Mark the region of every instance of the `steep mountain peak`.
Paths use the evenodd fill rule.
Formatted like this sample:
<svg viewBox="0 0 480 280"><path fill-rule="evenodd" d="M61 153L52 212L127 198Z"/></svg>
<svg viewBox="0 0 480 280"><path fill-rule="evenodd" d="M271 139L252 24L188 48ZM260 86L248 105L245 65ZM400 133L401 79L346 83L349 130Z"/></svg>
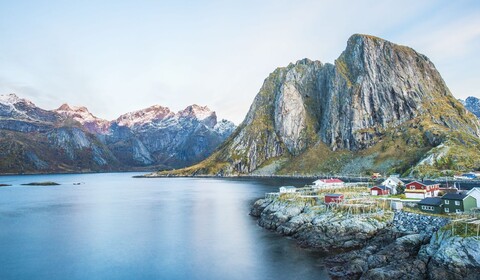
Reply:
<svg viewBox="0 0 480 280"><path fill-rule="evenodd" d="M465 106L467 110L468 110L478 117L479 119L480 117L480 99L472 96L470 96L463 102L462 102Z"/></svg>
<svg viewBox="0 0 480 280"><path fill-rule="evenodd" d="M39 108L32 102L27 99L21 98L15 94L11 93L12 94L0 95L0 118L6 118L27 121L45 122L49 122L56 121L59 116L53 112L45 110Z"/></svg>
<svg viewBox="0 0 480 280"><path fill-rule="evenodd" d="M11 94L0 95L0 103L6 105L13 105L19 103L25 103L31 106L35 106L32 102L26 99L18 97L15 93L9 93Z"/></svg>
<svg viewBox="0 0 480 280"><path fill-rule="evenodd" d="M206 106L200 106L196 104L194 104L187 107L183 110L178 112L176 116L177 118L182 119L196 120L202 123L208 127L208 128L213 129L214 127L217 123L217 117L215 112L211 110Z"/></svg>
<svg viewBox="0 0 480 280"><path fill-rule="evenodd" d="M91 113L89 111L86 107L82 106L71 106L66 103L64 103L58 108L54 110L56 112L63 116L72 118L77 121L83 124L87 122L106 121L99 118L98 118Z"/></svg>
<svg viewBox="0 0 480 280"><path fill-rule="evenodd" d="M154 105L147 108L127 113L120 116L116 121L120 126L125 126L130 127L147 123L154 121L162 120L166 118L171 117L174 115L168 107L164 107L160 105Z"/></svg>
<svg viewBox="0 0 480 280"><path fill-rule="evenodd" d="M216 116L215 112L211 110L206 106L200 106L196 104L194 104L187 107L183 110L178 112L178 115L182 117L194 117L200 121L209 118L213 116L217 117Z"/></svg>
<svg viewBox="0 0 480 280"><path fill-rule="evenodd" d="M333 65L305 59L278 68L267 77L255 98L245 119L239 127L214 155L198 165L185 170L197 174L206 173L227 174L250 173L267 164L278 163L279 172L307 172L307 165L314 172L322 171L326 172L337 171L341 168L329 160L342 155L353 164L346 171L371 169L380 171L397 170L404 171L420 159L419 155L443 143L466 151L479 142L480 124L451 94L447 86L431 61L425 56L408 47L399 45L370 35L354 34L348 40L346 48Z"/></svg>

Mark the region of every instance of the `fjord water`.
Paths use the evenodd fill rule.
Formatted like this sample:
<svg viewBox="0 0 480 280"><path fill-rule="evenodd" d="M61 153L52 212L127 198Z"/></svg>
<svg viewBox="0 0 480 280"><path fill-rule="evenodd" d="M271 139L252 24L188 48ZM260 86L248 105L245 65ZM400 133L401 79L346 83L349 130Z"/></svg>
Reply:
<svg viewBox="0 0 480 280"><path fill-rule="evenodd" d="M266 192L278 190L278 186L286 184L300 186L306 183L298 180L287 181L278 179L229 179L173 178L137 179L131 177L136 173L110 173L106 174L0 176L0 182L13 185L9 187L0 187L0 279L319 279L328 278L318 253L299 248L295 242L256 226L256 220L248 215L251 204ZM20 186L21 183L52 181L59 182L61 186Z"/></svg>

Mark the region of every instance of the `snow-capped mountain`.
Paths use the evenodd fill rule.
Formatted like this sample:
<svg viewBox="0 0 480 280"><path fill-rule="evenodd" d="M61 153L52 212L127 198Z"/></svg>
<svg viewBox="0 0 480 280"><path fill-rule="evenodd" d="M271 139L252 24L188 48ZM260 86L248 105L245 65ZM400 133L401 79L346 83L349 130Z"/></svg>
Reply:
<svg viewBox="0 0 480 280"><path fill-rule="evenodd" d="M0 95L0 118L5 119L11 119L26 120L38 122L55 122L60 120L59 116L53 112L41 109L37 107L30 101L26 99L20 98L14 94L9 94L7 95Z"/></svg>
<svg viewBox="0 0 480 280"><path fill-rule="evenodd" d="M17 173L22 172L123 170L129 170L133 168L146 167L165 169L182 167L200 161L212 153L235 129L235 124L225 120L217 122L216 114L207 107L192 105L176 113L171 112L169 108L157 105L140 110L124 114L115 120L109 121L96 117L84 107L64 104L57 109L50 111L39 108L29 100L20 98L14 94L0 95L0 156L5 159L0 164L0 173Z"/></svg>
<svg viewBox="0 0 480 280"><path fill-rule="evenodd" d="M57 109L53 111L57 113L64 117L72 119L78 122L86 128L89 132L94 133L105 133L107 132L111 122L97 117L90 113L86 107L71 106L66 103L62 105Z"/></svg>
<svg viewBox="0 0 480 280"><path fill-rule="evenodd" d="M151 160L161 165L177 168L200 161L212 153L216 147L224 141L235 129L235 125L231 122L223 120L218 124L216 113L205 106L192 105L176 113L165 107L155 105L144 109L124 114L112 122L109 133L106 137L107 145L118 144L120 140L130 139L130 143L141 143L142 147L129 151L136 165L146 165ZM126 150L121 149L124 155ZM113 149L114 153L118 149Z"/></svg>
<svg viewBox="0 0 480 280"><path fill-rule="evenodd" d="M156 105L140 110L127 113L122 115L115 120L116 123L121 126L126 126L132 128L136 126L145 124L150 123L156 121L160 121L166 118L174 116L174 113L171 112L169 108L158 105Z"/></svg>
<svg viewBox="0 0 480 280"><path fill-rule="evenodd" d="M480 99L472 96L469 96L465 101L461 100L460 101L464 104L465 108L475 115L479 118L480 118Z"/></svg>

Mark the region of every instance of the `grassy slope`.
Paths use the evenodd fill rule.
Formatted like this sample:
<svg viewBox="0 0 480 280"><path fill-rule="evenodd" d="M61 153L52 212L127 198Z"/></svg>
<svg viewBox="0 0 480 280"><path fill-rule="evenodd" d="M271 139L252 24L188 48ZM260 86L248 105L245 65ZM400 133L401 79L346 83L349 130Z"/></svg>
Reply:
<svg viewBox="0 0 480 280"><path fill-rule="evenodd" d="M398 126L388 128L375 138L371 147L357 152L342 150L333 151L324 144L316 140L315 125L308 125L308 132L311 145L305 152L295 157L284 155L288 158L277 173L290 175L299 174L354 173L389 172L422 175L439 175L446 169L456 172L471 170L480 170L480 139L476 135L479 123L477 119L471 114L452 96L438 72L431 70L429 64L417 61L417 66L421 73L431 73L425 80L425 88L429 90L427 97L422 103L417 117ZM226 143L215 154L197 165L174 172L178 175L194 174L199 171L203 174L217 174L219 170L227 169L232 160L243 158L248 161L248 154L236 151L230 140ZM272 102L264 102L262 107L257 108L254 120L250 125L243 127L252 140L263 137L262 131L273 131L273 115ZM443 143L449 149L444 156L436 159L433 165L417 165L421 159L430 153L435 153L435 146ZM283 68L278 69L266 81L259 94L260 98L268 99L280 78L279 74ZM335 63L337 70L345 79L349 87L353 86L351 80L351 74L341 56ZM404 46L394 45L395 51L401 53L409 53L413 56L419 55L412 49ZM309 122L314 123L311 104L306 103L309 114ZM260 167L273 163L278 159L268 159ZM238 134L241 128L235 133Z"/></svg>

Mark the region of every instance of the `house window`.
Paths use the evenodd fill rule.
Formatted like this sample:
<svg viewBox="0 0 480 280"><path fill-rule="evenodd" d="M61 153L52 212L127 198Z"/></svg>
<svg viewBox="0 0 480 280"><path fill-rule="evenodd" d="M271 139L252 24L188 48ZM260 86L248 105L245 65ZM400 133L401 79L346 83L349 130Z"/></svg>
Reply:
<svg viewBox="0 0 480 280"><path fill-rule="evenodd" d="M455 201L455 205L458 206L460 206L460 201Z"/></svg>
<svg viewBox="0 0 480 280"><path fill-rule="evenodd" d="M410 189L413 190L415 189L415 186L410 186Z"/></svg>
<svg viewBox="0 0 480 280"><path fill-rule="evenodd" d="M447 204L449 204L449 200L445 200L445 204L449 205Z"/></svg>
<svg viewBox="0 0 480 280"><path fill-rule="evenodd" d="M449 213L449 208L444 208L444 211L447 213Z"/></svg>
<svg viewBox="0 0 480 280"><path fill-rule="evenodd" d="M456 209L456 213L461 213L462 211L460 209Z"/></svg>

